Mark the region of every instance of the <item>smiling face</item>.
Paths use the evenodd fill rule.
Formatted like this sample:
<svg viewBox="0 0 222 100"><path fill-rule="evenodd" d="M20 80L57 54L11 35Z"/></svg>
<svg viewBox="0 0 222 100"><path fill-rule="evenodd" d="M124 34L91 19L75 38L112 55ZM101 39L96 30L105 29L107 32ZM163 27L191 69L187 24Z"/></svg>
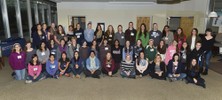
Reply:
<svg viewBox="0 0 222 100"><path fill-rule="evenodd" d="M65 53L62 53L62 59L66 59L66 57L67 57Z"/></svg>
<svg viewBox="0 0 222 100"><path fill-rule="evenodd" d="M41 43L41 48L44 49L45 47L46 46L44 42Z"/></svg>
<svg viewBox="0 0 222 100"><path fill-rule="evenodd" d="M94 39L92 42L93 46L96 46L97 44L97 43Z"/></svg>
<svg viewBox="0 0 222 100"><path fill-rule="evenodd" d="M153 25L154 30L158 30L158 25L156 24Z"/></svg>
<svg viewBox="0 0 222 100"><path fill-rule="evenodd" d="M75 52L74 54L75 58L78 58L79 56L78 52Z"/></svg>
<svg viewBox="0 0 222 100"><path fill-rule="evenodd" d="M130 41L126 41L126 47L129 47L130 45Z"/></svg>
<svg viewBox="0 0 222 100"><path fill-rule="evenodd" d="M188 44L185 42L182 44L183 48L187 48Z"/></svg>
<svg viewBox="0 0 222 100"><path fill-rule="evenodd" d="M177 46L177 41L175 39L173 42L173 46Z"/></svg>
<svg viewBox="0 0 222 100"><path fill-rule="evenodd" d="M133 28L133 23L129 23L129 28Z"/></svg>
<svg viewBox="0 0 222 100"><path fill-rule="evenodd" d="M181 29L177 29L177 33L179 36L182 32L182 30Z"/></svg>
<svg viewBox="0 0 222 100"><path fill-rule="evenodd" d="M130 55L126 55L125 61L126 60L127 61L131 61L131 59Z"/></svg>
<svg viewBox="0 0 222 100"><path fill-rule="evenodd" d="M118 46L119 45L119 41L116 40L115 42L115 46Z"/></svg>
<svg viewBox="0 0 222 100"><path fill-rule="evenodd" d="M144 52L140 52L140 58L143 59L144 59Z"/></svg>
<svg viewBox="0 0 222 100"><path fill-rule="evenodd" d="M167 33L169 31L169 27L164 27L164 29Z"/></svg>
<svg viewBox="0 0 222 100"><path fill-rule="evenodd" d="M156 62L161 62L161 56L159 55L157 56L156 57Z"/></svg>
<svg viewBox="0 0 222 100"><path fill-rule="evenodd" d="M195 36L197 35L197 32L194 28L192 31L192 35Z"/></svg>
<svg viewBox="0 0 222 100"><path fill-rule="evenodd" d="M151 40L149 42L149 46L153 46L154 42L155 41Z"/></svg>
<svg viewBox="0 0 222 100"><path fill-rule="evenodd" d="M55 59L53 55L51 55L49 59L51 60L49 61L54 61L54 59Z"/></svg>
<svg viewBox="0 0 222 100"><path fill-rule="evenodd" d="M201 43L196 43L196 48L198 51L201 47Z"/></svg>
<svg viewBox="0 0 222 100"><path fill-rule="evenodd" d="M71 26L69 26L69 31L73 31L73 27Z"/></svg>
<svg viewBox="0 0 222 100"><path fill-rule="evenodd" d="M178 61L179 60L179 56L177 55L175 55L174 58L175 61Z"/></svg>
<svg viewBox="0 0 222 100"><path fill-rule="evenodd" d="M106 58L108 59L106 60L111 60L111 53L107 53Z"/></svg>
<svg viewBox="0 0 222 100"><path fill-rule="evenodd" d="M142 42L141 40L137 40L137 46L141 46Z"/></svg>
<svg viewBox="0 0 222 100"><path fill-rule="evenodd" d="M90 23L86 26L90 29L92 29L92 24Z"/></svg>
<svg viewBox="0 0 222 100"><path fill-rule="evenodd" d="M164 41L162 39L160 42L160 46L163 46L164 45Z"/></svg>
<svg viewBox="0 0 222 100"><path fill-rule="evenodd" d="M76 27L79 31L80 28L80 24L77 24Z"/></svg>
<svg viewBox="0 0 222 100"><path fill-rule="evenodd" d="M26 46L27 49L30 49L31 47L31 43L27 43Z"/></svg>
<svg viewBox="0 0 222 100"><path fill-rule="evenodd" d="M41 27L40 23L38 26L37 24L37 30L40 31L42 27Z"/></svg>
<svg viewBox="0 0 222 100"><path fill-rule="evenodd" d="M192 59L191 65L194 66L196 66L197 62L196 59Z"/></svg>
<svg viewBox="0 0 222 100"><path fill-rule="evenodd" d="M122 32L122 26L118 26L118 32Z"/></svg>
<svg viewBox="0 0 222 100"><path fill-rule="evenodd" d="M62 47L63 46L65 45L65 41L63 40L60 41Z"/></svg>
<svg viewBox="0 0 222 100"><path fill-rule="evenodd" d="M51 27L54 28L55 28L55 23L51 23Z"/></svg>
<svg viewBox="0 0 222 100"><path fill-rule="evenodd" d="M38 59L36 55L33 59L33 62L37 62Z"/></svg>
<svg viewBox="0 0 222 100"><path fill-rule="evenodd" d="M141 29L144 33L145 30L145 26L143 25L141 25Z"/></svg>
<svg viewBox="0 0 222 100"><path fill-rule="evenodd" d="M42 25L42 26L44 30L47 29L47 25L45 24Z"/></svg>
<svg viewBox="0 0 222 100"><path fill-rule="evenodd" d="M95 53L93 52L91 52L90 55L91 58L94 58L95 57Z"/></svg>
<svg viewBox="0 0 222 100"><path fill-rule="evenodd" d="M17 43L14 47L14 48L16 52L20 52L21 48L22 47L18 44Z"/></svg>

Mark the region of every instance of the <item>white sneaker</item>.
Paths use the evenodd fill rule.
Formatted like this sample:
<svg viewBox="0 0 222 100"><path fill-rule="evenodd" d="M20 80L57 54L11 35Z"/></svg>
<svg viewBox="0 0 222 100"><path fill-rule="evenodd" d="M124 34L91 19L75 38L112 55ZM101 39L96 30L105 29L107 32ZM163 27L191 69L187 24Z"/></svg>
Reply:
<svg viewBox="0 0 222 100"><path fill-rule="evenodd" d="M28 84L32 83L32 80L26 80L25 83Z"/></svg>

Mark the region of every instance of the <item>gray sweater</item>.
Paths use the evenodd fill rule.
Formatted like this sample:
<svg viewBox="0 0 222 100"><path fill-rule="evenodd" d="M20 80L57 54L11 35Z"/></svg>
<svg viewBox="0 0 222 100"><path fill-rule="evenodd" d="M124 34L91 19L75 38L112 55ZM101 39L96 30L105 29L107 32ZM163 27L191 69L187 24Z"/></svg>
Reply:
<svg viewBox="0 0 222 100"><path fill-rule="evenodd" d="M30 61L31 61L33 53L34 54L36 54L36 50L34 48L32 51L26 52L26 63L25 61L26 67Z"/></svg>
<svg viewBox="0 0 222 100"><path fill-rule="evenodd" d="M117 40L115 39L119 40L121 46L124 46L125 44L125 33L121 33L121 34L118 32L117 32L114 37L114 40Z"/></svg>
<svg viewBox="0 0 222 100"><path fill-rule="evenodd" d="M168 35L168 36L163 37L163 39L167 45L168 46L171 44L174 39L174 35L171 31Z"/></svg>
<svg viewBox="0 0 222 100"><path fill-rule="evenodd" d="M36 53L38 57L39 62L42 63L44 62L42 61L47 61L49 59L49 55L50 55L49 49L45 49L47 50L43 52L38 49L36 52Z"/></svg>

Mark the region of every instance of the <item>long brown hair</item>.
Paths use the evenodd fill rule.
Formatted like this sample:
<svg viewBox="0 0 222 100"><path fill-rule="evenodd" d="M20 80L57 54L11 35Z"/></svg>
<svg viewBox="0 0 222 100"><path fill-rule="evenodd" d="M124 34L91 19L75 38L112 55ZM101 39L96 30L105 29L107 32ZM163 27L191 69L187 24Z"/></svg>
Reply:
<svg viewBox="0 0 222 100"><path fill-rule="evenodd" d="M115 31L114 33L114 29L112 25L109 25L106 31L106 34L109 35L114 35ZM109 27L112 27L112 32L110 34Z"/></svg>
<svg viewBox="0 0 222 100"><path fill-rule="evenodd" d="M193 58L190 63L190 65L188 69L191 70L194 68L195 72L198 72L199 70L198 60L194 58ZM194 66L192 65L192 61L195 60L196 60L196 65Z"/></svg>
<svg viewBox="0 0 222 100"><path fill-rule="evenodd" d="M105 59L106 63L112 63L112 56L111 52L107 52L106 55L106 61ZM107 56L109 53L111 57L110 56L110 60L107 60Z"/></svg>
<svg viewBox="0 0 222 100"><path fill-rule="evenodd" d="M146 39L147 33L147 29L145 23L142 23L140 26L139 37L143 36L141 35L144 34L144 35ZM145 27L144 32L145 33L142 33L142 26L144 26Z"/></svg>
<svg viewBox="0 0 222 100"><path fill-rule="evenodd" d="M182 40L181 39L183 40L184 36L185 36L183 32L183 29L180 27L178 27L177 30L175 37L175 39L178 43L178 40ZM179 28L181 30L181 34L179 36L178 32Z"/></svg>

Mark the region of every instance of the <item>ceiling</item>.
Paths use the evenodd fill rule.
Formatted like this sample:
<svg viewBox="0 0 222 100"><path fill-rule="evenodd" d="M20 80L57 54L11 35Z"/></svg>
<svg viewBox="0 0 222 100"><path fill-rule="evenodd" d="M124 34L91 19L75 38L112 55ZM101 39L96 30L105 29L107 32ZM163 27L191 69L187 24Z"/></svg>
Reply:
<svg viewBox="0 0 222 100"><path fill-rule="evenodd" d="M155 2L159 4L170 4L179 3L185 1L189 1L187 0L49 0L51 1L58 2L56 3L63 2Z"/></svg>

